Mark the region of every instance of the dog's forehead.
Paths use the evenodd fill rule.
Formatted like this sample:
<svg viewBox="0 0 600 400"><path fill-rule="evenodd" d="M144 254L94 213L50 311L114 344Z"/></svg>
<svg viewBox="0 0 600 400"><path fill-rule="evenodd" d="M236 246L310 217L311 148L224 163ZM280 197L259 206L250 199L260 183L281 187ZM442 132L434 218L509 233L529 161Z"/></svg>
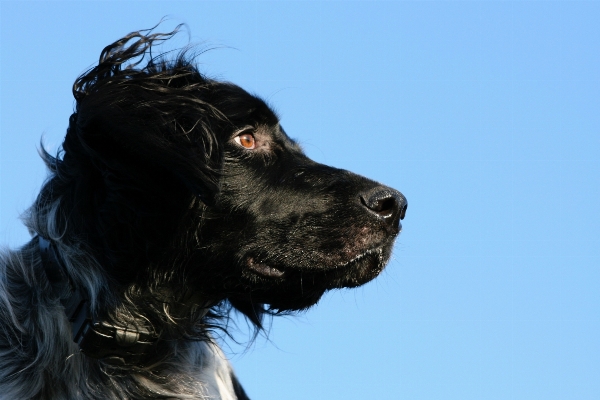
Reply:
<svg viewBox="0 0 600 400"><path fill-rule="evenodd" d="M283 128L280 123L280 118L277 112L269 103L259 96L248 92L239 86L228 83L224 85L237 94L237 103L244 112L237 114L241 117L241 121L237 121L238 129L245 125L253 126L258 134L267 137L269 141L276 143L291 150L303 152L303 150L296 140L292 139Z"/></svg>
<svg viewBox="0 0 600 400"><path fill-rule="evenodd" d="M276 125L279 121L279 117L274 109L263 99L260 96L250 93L241 87L231 83L215 82L217 96L213 105L220 109L229 119L237 124L264 125Z"/></svg>

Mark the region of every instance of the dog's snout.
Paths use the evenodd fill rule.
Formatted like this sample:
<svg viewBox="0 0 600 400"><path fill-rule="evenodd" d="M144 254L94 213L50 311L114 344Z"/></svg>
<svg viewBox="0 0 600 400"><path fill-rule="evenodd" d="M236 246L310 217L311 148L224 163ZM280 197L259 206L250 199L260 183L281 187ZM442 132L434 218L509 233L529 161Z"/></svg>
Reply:
<svg viewBox="0 0 600 400"><path fill-rule="evenodd" d="M376 215L397 233L400 229L400 220L404 219L407 208L407 199L399 192L390 188L380 186L360 194L361 203L372 213Z"/></svg>

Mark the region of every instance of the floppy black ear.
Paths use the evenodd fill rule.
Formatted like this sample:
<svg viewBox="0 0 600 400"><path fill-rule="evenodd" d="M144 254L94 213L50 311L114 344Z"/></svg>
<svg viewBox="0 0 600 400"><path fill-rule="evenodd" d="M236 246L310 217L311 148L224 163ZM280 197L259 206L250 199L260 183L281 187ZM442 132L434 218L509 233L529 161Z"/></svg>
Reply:
<svg viewBox="0 0 600 400"><path fill-rule="evenodd" d="M127 168L135 163L148 165L170 173L207 204L212 204L217 190L218 171L216 167L220 164L221 150L211 131L196 130L191 132L182 132L189 117L184 115L174 115L166 120L158 116L161 110L153 109L148 101L142 106L148 110L133 109L125 110L96 103L97 98L89 98L74 117L75 123L69 130L63 146L67 156L73 148L79 147L84 157L88 157L97 169L114 171ZM201 120L201 115L196 117Z"/></svg>
<svg viewBox="0 0 600 400"><path fill-rule="evenodd" d="M175 61L169 62L153 57L144 68L135 68L150 51L153 43L163 41L174 35L176 31L166 34L151 34L147 31L133 32L105 48L101 54L99 64L78 78L74 85L73 91L77 104L64 145L66 155L76 155L79 150L83 158L88 157L97 169L111 168L111 163L122 163L127 156L167 171L179 180L206 203L211 204L217 191L218 167L222 152L215 134L223 128L214 124L227 123L226 118L202 96L211 82L204 78L182 53Z"/></svg>

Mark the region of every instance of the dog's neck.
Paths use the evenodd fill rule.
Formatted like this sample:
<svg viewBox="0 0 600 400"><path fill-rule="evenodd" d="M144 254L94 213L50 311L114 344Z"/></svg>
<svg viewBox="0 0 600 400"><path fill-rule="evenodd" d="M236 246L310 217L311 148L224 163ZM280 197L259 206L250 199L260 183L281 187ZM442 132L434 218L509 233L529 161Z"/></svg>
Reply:
<svg viewBox="0 0 600 400"><path fill-rule="evenodd" d="M92 316L90 312L90 303L86 295L68 276L53 243L41 236L37 236L38 244L41 255L42 265L51 287L54 295L59 298L72 328L72 339L79 347L83 354L92 358L99 359L112 364L125 366L130 365L141 366L156 355L156 348L159 338L144 319L125 326L119 326L113 323Z"/></svg>
<svg viewBox="0 0 600 400"><path fill-rule="evenodd" d="M53 244L42 236L38 236L38 242L43 268L50 284L53 294L60 299L61 303L64 307L66 316L71 324L73 340L78 344L89 327L90 322L89 309L89 301L73 283L66 274L64 268L57 255Z"/></svg>

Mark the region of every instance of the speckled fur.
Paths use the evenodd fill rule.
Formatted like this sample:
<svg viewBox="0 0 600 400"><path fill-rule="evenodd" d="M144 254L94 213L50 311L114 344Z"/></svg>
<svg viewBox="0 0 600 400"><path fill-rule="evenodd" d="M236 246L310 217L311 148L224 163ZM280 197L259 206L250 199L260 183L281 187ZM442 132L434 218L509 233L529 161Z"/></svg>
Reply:
<svg viewBox="0 0 600 400"><path fill-rule="evenodd" d="M0 321L0 392L0 400L31 399L63 400L86 399L146 399L155 398L166 399L211 399L236 400L231 367L222 352L209 335L203 340L168 342L167 358L143 368L119 368L83 355L71 337L71 328L60 302L52 292L42 267L37 243L33 240L19 251L0 251ZM62 251L60 256L66 268L79 284L86 287L92 299L96 299L106 284L106 278L92 257L80 249L76 250L60 245L60 238L55 239ZM38 232L43 232L49 237L55 237L51 220L43 227L34 225L40 218L29 218L26 222Z"/></svg>

